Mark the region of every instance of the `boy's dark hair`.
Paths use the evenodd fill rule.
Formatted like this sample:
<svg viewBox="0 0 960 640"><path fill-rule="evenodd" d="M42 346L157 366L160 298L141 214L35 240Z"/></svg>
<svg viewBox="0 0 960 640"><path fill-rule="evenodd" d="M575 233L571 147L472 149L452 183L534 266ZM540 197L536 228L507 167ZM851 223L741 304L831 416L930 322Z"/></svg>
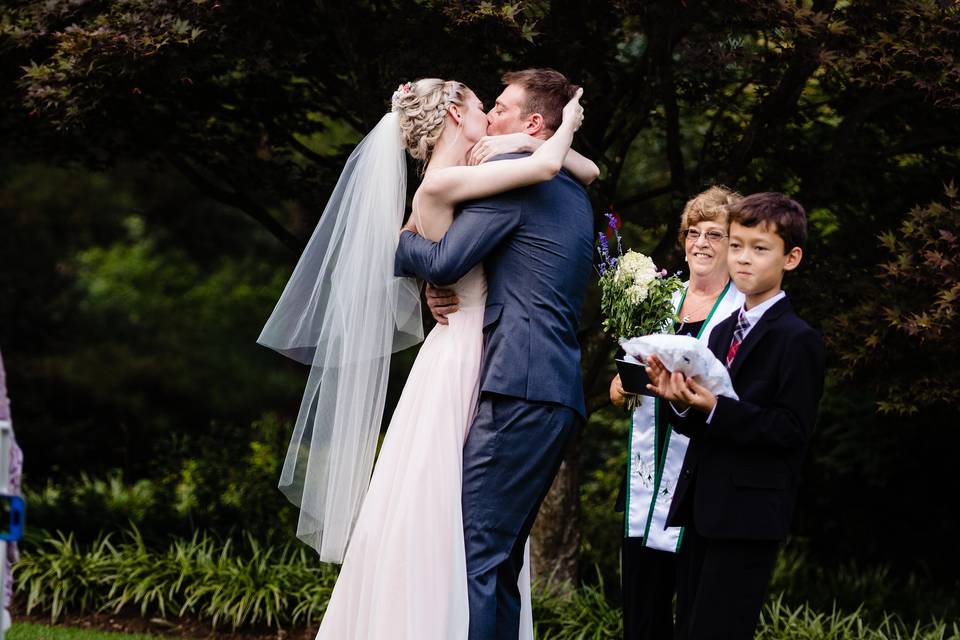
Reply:
<svg viewBox="0 0 960 640"><path fill-rule="evenodd" d="M565 105L575 94L579 87L570 83L569 79L558 71L547 68L537 68L505 73L501 79L504 85L517 84L523 87L526 93L526 101L523 107L523 115L527 116L533 113L540 113L544 120L544 128L555 132L562 122L562 112Z"/></svg>
<svg viewBox="0 0 960 640"><path fill-rule="evenodd" d="M773 229L784 241L784 252L788 253L794 247L804 248L807 235L807 217L804 209L799 203L783 194L775 192L763 192L750 195L728 206L729 221L748 227L754 227L762 224L771 225Z"/></svg>

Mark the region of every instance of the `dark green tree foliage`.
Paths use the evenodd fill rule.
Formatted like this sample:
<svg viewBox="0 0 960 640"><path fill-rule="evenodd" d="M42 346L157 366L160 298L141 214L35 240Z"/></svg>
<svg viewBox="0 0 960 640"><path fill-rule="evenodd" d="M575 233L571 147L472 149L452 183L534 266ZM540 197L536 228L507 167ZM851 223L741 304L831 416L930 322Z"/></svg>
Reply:
<svg viewBox="0 0 960 640"><path fill-rule="evenodd" d="M837 323L852 340L837 339L836 344L844 364L843 375L862 384L873 383L880 398L879 409L882 413L909 416L935 407L956 408L960 402L960 350L957 339L960 292L960 266L957 261L960 229L960 203L953 183L946 188L946 201L919 205L910 210L897 229L886 231L878 237L886 256L874 269L875 281L860 305L837 317Z"/></svg>
<svg viewBox="0 0 960 640"><path fill-rule="evenodd" d="M809 210L811 235L803 266L786 281L796 304L829 338L831 374L797 529L822 552L910 560L923 534L926 558L943 557L958 533L957 519L936 494L958 489L946 447L921 443L956 441L957 382L952 347L952 240L938 232L956 233L955 197L940 205L943 186L960 174L960 10L954 2L939 0L784 1L452 2L235 2L224 0L13 1L0 10L0 134L3 140L0 211L28 243L4 237L18 260L3 255L4 300L18 300L18 314L0 308L0 347L11 352L11 384L55 383L61 397L77 398L84 387L66 364L45 366L53 353L78 364L77 338L123 342L90 367L114 390L85 405L86 423L61 413L51 432L83 433L94 421L112 429L145 420L177 432L211 418L241 424L270 409L295 411L297 390L291 379L249 394L226 370L258 379L283 366L255 355L250 340L321 210L346 153L382 114L395 84L426 75L464 79L489 105L505 70L534 66L555 66L586 87L587 118L576 145L601 164L603 176L591 190L599 228L604 208L613 204L624 219L627 244L672 269L683 265L676 239L679 211L688 196L717 181L745 192L780 189L799 199ZM600 471L617 435L606 418L600 433L585 432L542 519L552 555L567 559L561 575L575 578L579 453L582 448L590 500L600 500L597 488L616 485L616 468ZM15 186L50 169L26 170L25 161L111 170L111 181L135 174L129 202L116 203L112 183L75 204L48 185L43 206L26 215L31 190ZM595 290L591 293L583 324L584 374L591 411L605 405L612 346L600 331ZM114 362L133 369L135 350L148 380L183 375L136 407L108 369ZM861 498L884 493L899 498L920 493L924 504L910 508L937 527L911 527L910 513L893 521ZM147 342L158 332L172 332L160 350ZM616 533L584 547L613 549ZM195 337L182 319L159 320L189 310ZM114 465L129 447L118 442L108 457ZM139 237L128 221L132 212L145 224ZM148 450L159 442L152 434L133 447ZM124 305L113 299L123 290L136 290ZM65 331L78 313L82 332ZM48 466L70 459L62 453L50 456ZM134 323L132 311L152 316Z"/></svg>
<svg viewBox="0 0 960 640"><path fill-rule="evenodd" d="M289 407L285 420L296 407L295 390L302 385L301 368L279 362L253 343L263 320L283 285L284 271L274 266L286 254L253 225L217 210L168 178L150 176L139 166L104 176L32 166L17 170L0 190L0 216L4 221L0 275L2 347L11 372L18 436L28 451L27 471L59 469L62 474L95 473L123 465L134 477L149 472L179 439L200 437L214 421L246 427L271 407ZM190 232L196 215L206 217L203 236Z"/></svg>

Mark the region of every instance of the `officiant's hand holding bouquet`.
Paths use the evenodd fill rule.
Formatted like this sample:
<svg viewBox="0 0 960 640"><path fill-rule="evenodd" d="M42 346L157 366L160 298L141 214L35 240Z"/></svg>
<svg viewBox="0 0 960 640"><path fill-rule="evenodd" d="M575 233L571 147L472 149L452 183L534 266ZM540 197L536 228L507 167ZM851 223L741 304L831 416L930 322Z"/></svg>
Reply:
<svg viewBox="0 0 960 640"><path fill-rule="evenodd" d="M598 241L601 306L603 317L603 329L617 341L657 333L672 333L675 313L673 294L683 288L683 282L675 275L667 275L666 270L659 271L649 256L630 250L623 254L619 230L619 221L614 214L607 212L608 226L615 238L617 255L611 255L609 241L606 233L600 232Z"/></svg>
<svg viewBox="0 0 960 640"><path fill-rule="evenodd" d="M668 276L666 271L659 271L649 256L630 250L623 254L621 239L618 229L620 224L615 214L607 212L608 227L616 241L616 256L611 255L607 233L601 232L598 239L599 265L601 296L602 326L606 332L621 343L635 337L658 333L673 333L674 312L673 294L684 286L677 276ZM626 409L633 410L641 400L637 396L645 379L645 373L643 379L633 381L625 400ZM618 368L624 376L638 364L618 363ZM629 355L625 361L637 363Z"/></svg>

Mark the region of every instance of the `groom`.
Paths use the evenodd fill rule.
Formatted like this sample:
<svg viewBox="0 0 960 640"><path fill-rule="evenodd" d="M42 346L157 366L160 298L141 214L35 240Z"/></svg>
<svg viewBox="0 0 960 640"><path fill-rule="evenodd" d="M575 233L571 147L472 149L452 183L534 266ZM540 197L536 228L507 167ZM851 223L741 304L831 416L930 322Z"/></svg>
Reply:
<svg viewBox="0 0 960 640"><path fill-rule="evenodd" d="M396 256L397 276L417 276L437 285L451 285L482 260L489 284L483 323L484 351L478 408L464 447L462 498L470 612L469 640L516 640L519 632L520 601L517 583L523 560L524 545L540 505L560 465L568 439L585 418L576 331L579 315L592 263L592 211L584 188L563 170L553 180L464 204L441 242L434 243L408 231L402 233ZM488 134L526 133L546 140L561 123L563 107L577 90L561 73L548 69L530 69L504 75L505 88L488 116ZM522 155L502 154L502 162Z"/></svg>

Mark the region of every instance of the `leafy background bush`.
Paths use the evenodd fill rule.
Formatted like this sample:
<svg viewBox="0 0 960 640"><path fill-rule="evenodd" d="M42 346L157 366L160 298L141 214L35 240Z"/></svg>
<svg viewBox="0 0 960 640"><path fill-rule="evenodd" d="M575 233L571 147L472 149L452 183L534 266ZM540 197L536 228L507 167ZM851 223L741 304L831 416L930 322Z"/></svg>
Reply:
<svg viewBox="0 0 960 640"><path fill-rule="evenodd" d="M289 426L271 414L243 429L211 427L211 434L192 440L187 451L167 450L168 459L157 463L165 472L154 479L146 478L127 482L122 471L116 468L100 478L84 473L58 483L50 479L38 487L27 481L23 489L29 506L30 528L69 532L79 541L88 542L107 532L121 530L133 522L150 541L161 541L171 534L188 536L198 529L221 535L254 531L266 539L280 530L286 538L295 530L296 512L276 489Z"/></svg>
<svg viewBox="0 0 960 640"><path fill-rule="evenodd" d="M132 609L147 617L175 618L186 615L206 621L218 628L315 626L326 609L338 570L318 562L313 552L298 543L269 547L249 535L237 539L198 534L189 539L175 539L163 548L151 549L135 527L120 533L104 535L85 545L70 535L59 534L34 538L17 568L17 591L29 611L46 611L53 622L69 613ZM958 625L932 620L905 624L899 617L880 613L870 616L863 606L849 611L834 603L824 608L788 604L787 593L769 599L758 630L758 639L886 640L890 639L943 640L960 638ZM538 582L534 589L534 618L540 640L619 639L623 633L620 609L607 598L602 579L576 590ZM886 585L885 573L863 575L843 570L819 585L825 593L846 593L861 599L872 589ZM788 586L783 579L801 559L779 562L774 586Z"/></svg>
<svg viewBox="0 0 960 640"><path fill-rule="evenodd" d="M229 538L221 540L205 534L172 541L166 548L154 550L147 546L139 530L133 528L118 535L102 535L89 544L79 544L73 536L60 534L42 538L17 566L17 592L25 595L27 612L37 609L49 613L54 622L66 612L80 613L93 611L135 609L145 616L177 617L188 615L207 620L215 626L282 626L316 624L325 607L338 571L319 563L305 546L265 547L249 534L238 543Z"/></svg>

